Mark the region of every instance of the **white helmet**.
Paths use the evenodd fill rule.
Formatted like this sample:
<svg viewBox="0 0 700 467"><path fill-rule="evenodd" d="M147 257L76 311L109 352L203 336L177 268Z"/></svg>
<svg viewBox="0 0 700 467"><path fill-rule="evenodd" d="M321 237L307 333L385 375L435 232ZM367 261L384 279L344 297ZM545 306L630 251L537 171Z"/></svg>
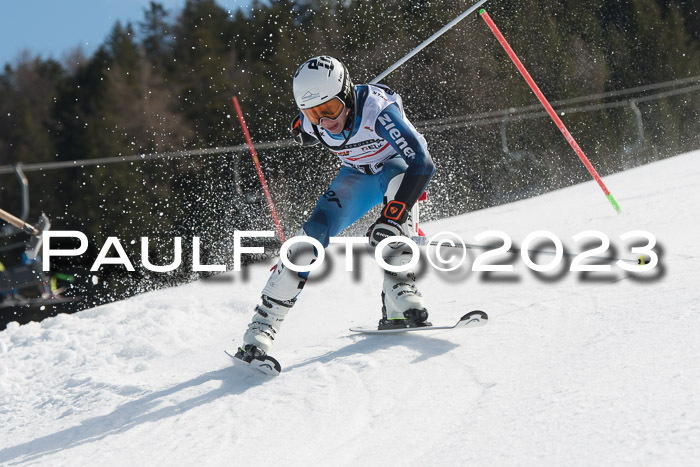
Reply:
<svg viewBox="0 0 700 467"><path fill-rule="evenodd" d="M332 100L337 97L349 108L352 109L354 98L353 85L346 68L341 61L326 55L312 58L304 62L294 74L293 85L293 93L298 109L303 110L318 106Z"/></svg>

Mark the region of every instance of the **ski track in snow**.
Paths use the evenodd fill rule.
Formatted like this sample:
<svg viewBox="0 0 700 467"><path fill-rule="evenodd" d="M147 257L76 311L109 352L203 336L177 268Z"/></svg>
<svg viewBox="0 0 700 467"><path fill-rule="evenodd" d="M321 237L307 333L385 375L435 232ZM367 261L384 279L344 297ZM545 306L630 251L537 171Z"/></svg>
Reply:
<svg viewBox="0 0 700 467"><path fill-rule="evenodd" d="M425 232L453 231L472 244L474 235L494 228L510 234L516 247L530 231L552 230L574 252L573 234L594 228L608 234L619 256L630 257L617 237L630 230L645 229L656 235L662 264L645 281L613 267L611 274L590 274L586 279L562 269L538 278L516 257L504 257L516 266L514 274L441 273L425 268L418 281L435 324L450 324L472 308L489 312L487 327L396 336L369 336L350 333L348 327L376 322L380 314L381 271L368 256L358 260L359 274L344 272L341 249L329 250L330 273L313 276L278 336L273 353L284 366L281 377L269 378L232 366L223 349L233 350L241 338L272 262L250 266L245 274L233 272L180 287L143 294L121 302L21 326L13 324L0 333L0 465L407 465L696 465L700 455L700 300L697 293L698 257L700 152L693 152L605 178L624 211L617 216L593 181L526 200L427 224ZM470 264L478 252L469 251Z"/></svg>

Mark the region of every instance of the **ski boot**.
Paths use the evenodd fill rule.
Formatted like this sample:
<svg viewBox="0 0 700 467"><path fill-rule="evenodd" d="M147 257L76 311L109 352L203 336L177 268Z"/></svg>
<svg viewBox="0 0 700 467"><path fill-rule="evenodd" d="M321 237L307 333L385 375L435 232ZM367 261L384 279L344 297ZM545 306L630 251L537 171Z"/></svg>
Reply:
<svg viewBox="0 0 700 467"><path fill-rule="evenodd" d="M261 304L255 307L255 314L245 333L243 338L244 350L249 346L263 353L263 357L268 352L272 344L276 334L279 330L289 309L294 305L295 299L284 301L273 299L263 294Z"/></svg>
<svg viewBox="0 0 700 467"><path fill-rule="evenodd" d="M424 305L422 296L415 286L415 273L410 270L403 272L395 272L385 271L382 295L382 318L379 322L378 330L388 329L432 326L428 320L428 313ZM411 259L410 253L404 253L397 256L385 258L386 262L394 266L406 265Z"/></svg>

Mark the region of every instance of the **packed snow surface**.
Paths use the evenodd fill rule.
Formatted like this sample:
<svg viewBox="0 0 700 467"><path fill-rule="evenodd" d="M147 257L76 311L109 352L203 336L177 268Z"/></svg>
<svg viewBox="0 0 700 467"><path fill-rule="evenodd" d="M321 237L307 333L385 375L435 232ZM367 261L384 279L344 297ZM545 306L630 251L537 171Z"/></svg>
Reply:
<svg viewBox="0 0 700 467"><path fill-rule="evenodd" d="M660 265L647 273L631 274L614 265L609 273L570 273L566 260L552 272L536 274L516 255L502 254L496 261L515 265L512 273L477 273L469 270L478 251L470 250L464 268L440 274L423 260L418 283L435 324L450 324L472 308L486 310L491 318L486 326L472 329L377 336L350 333L348 327L375 323L380 316L381 269L363 249L356 249L355 272L345 272L344 247L330 247L324 271L309 282L277 338L273 354L284 366L277 379L233 366L223 351L237 348L272 262L81 312L20 326L13 323L0 334L0 465L387 465L697 465L700 454L700 300L698 292L700 212L700 151L668 159L605 178L624 211L617 215L593 181L526 200L423 225L426 234L453 231L470 244L481 231L502 230L519 245L530 232L546 229L557 235L572 252L595 246L576 243L571 238L581 231L598 230L610 237L617 257L635 257L620 234L642 229L656 235ZM532 258L542 265L553 258L539 254Z"/></svg>

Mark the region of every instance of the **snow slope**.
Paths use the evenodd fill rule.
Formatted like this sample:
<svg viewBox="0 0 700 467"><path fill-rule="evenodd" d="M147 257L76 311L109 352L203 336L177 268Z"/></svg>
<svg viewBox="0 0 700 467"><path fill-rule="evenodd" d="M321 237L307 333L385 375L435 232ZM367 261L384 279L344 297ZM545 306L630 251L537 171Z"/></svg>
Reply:
<svg viewBox="0 0 700 467"><path fill-rule="evenodd" d="M426 267L419 281L434 323L449 323L474 307L490 314L488 326L460 331L390 336L358 336L347 331L350 325L369 324L379 319L381 270L358 249L357 273L345 272L343 256L328 254L333 266L310 282L281 332L273 352L285 369L280 377L271 379L232 367L223 350L234 349L248 323L271 262L177 288L144 294L122 302L22 326L12 325L0 334L0 465L547 465L697 465L700 454L700 300L698 295L700 151L668 159L606 178L606 182L625 211L617 216L593 181L530 199L425 225L425 232L454 231L473 244L475 234L494 229L505 231L518 243L533 230L549 229L572 247L571 236L588 229L604 231L618 247L616 255L631 257L617 237L630 230L647 229L658 237L661 265L642 277L633 277L614 266L613 273L583 276L562 269L538 277L515 257L503 256L515 265L515 273L438 272Z"/></svg>

